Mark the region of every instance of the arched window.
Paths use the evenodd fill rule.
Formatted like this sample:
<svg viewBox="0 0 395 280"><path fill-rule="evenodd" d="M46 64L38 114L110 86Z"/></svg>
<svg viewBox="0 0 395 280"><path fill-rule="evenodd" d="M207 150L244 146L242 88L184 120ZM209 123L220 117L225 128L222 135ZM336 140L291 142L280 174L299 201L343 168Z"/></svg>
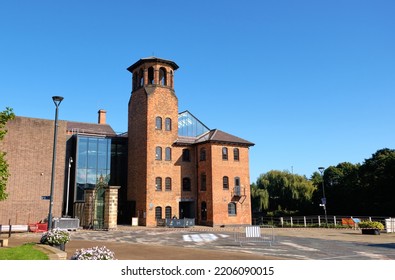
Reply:
<svg viewBox="0 0 395 280"><path fill-rule="evenodd" d="M228 149L225 147L223 147L222 150L222 159L224 160L228 160Z"/></svg>
<svg viewBox="0 0 395 280"><path fill-rule="evenodd" d="M155 187L156 191L162 191L162 178L160 177L156 177L155 183Z"/></svg>
<svg viewBox="0 0 395 280"><path fill-rule="evenodd" d="M172 179L170 177L166 177L165 180L165 191L171 191L172 189Z"/></svg>
<svg viewBox="0 0 395 280"><path fill-rule="evenodd" d="M160 85L167 86L167 73L165 68L163 67L161 67L159 71L159 81Z"/></svg>
<svg viewBox="0 0 395 280"><path fill-rule="evenodd" d="M160 147L156 147L155 154L155 159L158 160L162 160L162 148Z"/></svg>
<svg viewBox="0 0 395 280"><path fill-rule="evenodd" d="M154 84L154 69L153 67L149 67L148 70L148 84Z"/></svg>
<svg viewBox="0 0 395 280"><path fill-rule="evenodd" d="M229 188L229 180L228 176L224 176L223 179L223 189L228 190Z"/></svg>
<svg viewBox="0 0 395 280"><path fill-rule="evenodd" d="M162 118L158 116L157 118L156 116L155 127L156 129L161 130L162 128Z"/></svg>
<svg viewBox="0 0 395 280"><path fill-rule="evenodd" d="M172 122L170 118L166 118L165 121L165 130L167 131L171 131L172 127Z"/></svg>
<svg viewBox="0 0 395 280"><path fill-rule="evenodd" d="M162 207L158 206L156 207L155 208L155 219L162 219Z"/></svg>
<svg viewBox="0 0 395 280"><path fill-rule="evenodd" d="M206 159L206 149L205 148L201 148L200 151L200 161L205 161Z"/></svg>
<svg viewBox="0 0 395 280"><path fill-rule="evenodd" d="M234 180L235 183L234 192L236 196L240 196L241 194L240 179L239 177L235 177Z"/></svg>
<svg viewBox="0 0 395 280"><path fill-rule="evenodd" d="M191 181L189 177L184 177L182 183L182 190L185 191L191 191Z"/></svg>
<svg viewBox="0 0 395 280"><path fill-rule="evenodd" d="M165 160L167 161L171 161L171 149L170 147L166 147L165 150Z"/></svg>
<svg viewBox="0 0 395 280"><path fill-rule="evenodd" d="M234 148L233 150L234 158L235 161L239 161L239 149L238 148Z"/></svg>
<svg viewBox="0 0 395 280"><path fill-rule="evenodd" d="M134 91L137 87L138 81L138 74L136 70L133 74L133 85L132 87Z"/></svg>
<svg viewBox="0 0 395 280"><path fill-rule="evenodd" d="M166 206L165 209L165 218L167 219L171 219L172 217L172 210L171 206Z"/></svg>
<svg viewBox="0 0 395 280"><path fill-rule="evenodd" d="M144 84L144 73L143 69L140 69L139 74L139 85L141 88Z"/></svg>
<svg viewBox="0 0 395 280"><path fill-rule="evenodd" d="M232 202L228 204L228 215L231 216L235 216L237 213L236 204Z"/></svg>
<svg viewBox="0 0 395 280"><path fill-rule="evenodd" d="M204 221L208 220L207 219L207 205L205 201L204 200L201 204L201 219Z"/></svg>
<svg viewBox="0 0 395 280"><path fill-rule="evenodd" d="M206 184L206 173L201 173L200 180L201 178L200 186L200 190L202 191L206 191L207 187Z"/></svg>

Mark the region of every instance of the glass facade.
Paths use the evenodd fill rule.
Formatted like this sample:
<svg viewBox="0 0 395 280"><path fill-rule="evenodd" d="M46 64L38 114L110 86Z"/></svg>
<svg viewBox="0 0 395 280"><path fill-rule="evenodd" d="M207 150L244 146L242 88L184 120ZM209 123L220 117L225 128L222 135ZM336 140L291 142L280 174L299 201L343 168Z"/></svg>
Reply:
<svg viewBox="0 0 395 280"><path fill-rule="evenodd" d="M84 189L95 188L98 182L102 181L106 184L108 184L110 180L111 160L111 139L106 138L102 138L82 136L77 136L77 147L76 151L77 155L76 160L76 184L75 201L84 201Z"/></svg>
<svg viewBox="0 0 395 280"><path fill-rule="evenodd" d="M196 137L201 135L209 131L209 128L207 127L190 113L187 111L180 113L178 117L178 136Z"/></svg>

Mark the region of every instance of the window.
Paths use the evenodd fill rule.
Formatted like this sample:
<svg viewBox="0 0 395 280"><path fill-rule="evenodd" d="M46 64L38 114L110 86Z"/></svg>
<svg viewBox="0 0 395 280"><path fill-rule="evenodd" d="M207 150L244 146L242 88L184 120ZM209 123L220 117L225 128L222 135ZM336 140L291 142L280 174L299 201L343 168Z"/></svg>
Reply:
<svg viewBox="0 0 395 280"><path fill-rule="evenodd" d="M162 191L162 178L160 177L156 177L155 183L155 187L156 191Z"/></svg>
<svg viewBox="0 0 395 280"><path fill-rule="evenodd" d="M162 148L160 147L156 147L155 155L155 159L158 160L162 160Z"/></svg>
<svg viewBox="0 0 395 280"><path fill-rule="evenodd" d="M224 189L228 190L229 188L229 180L228 176L224 176L223 179L223 189Z"/></svg>
<svg viewBox="0 0 395 280"><path fill-rule="evenodd" d="M186 177L184 177L182 183L182 187L183 191L191 191L191 182L190 178Z"/></svg>
<svg viewBox="0 0 395 280"><path fill-rule="evenodd" d="M166 206L165 209L165 218L167 219L171 219L172 217L172 210L171 206Z"/></svg>
<svg viewBox="0 0 395 280"><path fill-rule="evenodd" d="M154 84L154 71L153 67L149 67L148 70L148 83L150 84Z"/></svg>
<svg viewBox="0 0 395 280"><path fill-rule="evenodd" d="M205 148L201 148L200 151L200 161L205 161L206 159L206 149Z"/></svg>
<svg viewBox="0 0 395 280"><path fill-rule="evenodd" d="M206 191L206 173L201 173L201 183L200 181L201 185L200 190L202 191Z"/></svg>
<svg viewBox="0 0 395 280"><path fill-rule="evenodd" d="M236 196L240 196L241 194L240 182L240 178L239 177L235 177L235 183L234 192Z"/></svg>
<svg viewBox="0 0 395 280"><path fill-rule="evenodd" d="M134 91L137 87L137 83L138 77L137 76L137 72L134 72L133 75L133 89Z"/></svg>
<svg viewBox="0 0 395 280"><path fill-rule="evenodd" d="M139 74L139 85L140 87L144 85L144 73L143 69L140 69Z"/></svg>
<svg viewBox="0 0 395 280"><path fill-rule="evenodd" d="M158 206L156 207L155 208L155 219L162 219L162 207Z"/></svg>
<svg viewBox="0 0 395 280"><path fill-rule="evenodd" d="M162 118L158 116L159 117L156 117L155 125L155 129L160 130L162 129Z"/></svg>
<svg viewBox="0 0 395 280"><path fill-rule="evenodd" d="M237 213L236 208L236 204L232 202L228 204L228 215L231 216L235 216Z"/></svg>
<svg viewBox="0 0 395 280"><path fill-rule="evenodd" d="M165 180L165 190L167 191L171 191L172 189L172 179L170 177L166 177Z"/></svg>
<svg viewBox="0 0 395 280"><path fill-rule="evenodd" d="M203 201L201 204L201 219L204 221L208 220L207 219L207 206L206 202Z"/></svg>
<svg viewBox="0 0 395 280"><path fill-rule="evenodd" d="M233 150L234 158L235 161L239 161L239 149L238 148L234 148Z"/></svg>
<svg viewBox="0 0 395 280"><path fill-rule="evenodd" d="M182 161L190 161L190 150L188 149L183 149L182 154Z"/></svg>
<svg viewBox="0 0 395 280"><path fill-rule="evenodd" d="M162 67L161 67L159 71L159 79L160 85L166 86L167 84L167 76L166 69Z"/></svg>
<svg viewBox="0 0 395 280"><path fill-rule="evenodd" d="M167 131L171 131L172 127L172 123L170 118L166 118L165 121L165 130Z"/></svg>
<svg viewBox="0 0 395 280"><path fill-rule="evenodd" d="M222 150L222 159L224 160L228 160L228 149L225 147L223 147Z"/></svg>
<svg viewBox="0 0 395 280"><path fill-rule="evenodd" d="M171 149L170 147L166 147L165 150L165 160L167 161L171 161Z"/></svg>

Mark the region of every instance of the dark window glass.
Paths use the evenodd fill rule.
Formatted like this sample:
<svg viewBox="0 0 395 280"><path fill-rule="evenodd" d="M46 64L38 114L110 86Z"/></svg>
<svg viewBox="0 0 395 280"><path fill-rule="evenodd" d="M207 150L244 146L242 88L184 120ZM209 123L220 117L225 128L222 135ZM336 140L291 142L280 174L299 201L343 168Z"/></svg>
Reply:
<svg viewBox="0 0 395 280"><path fill-rule="evenodd" d="M236 204L232 202L228 204L228 215L231 216L235 216L237 213L236 208Z"/></svg>
<svg viewBox="0 0 395 280"><path fill-rule="evenodd" d="M185 161L190 161L190 150L188 149L183 149L182 154L182 160Z"/></svg>
<svg viewBox="0 0 395 280"><path fill-rule="evenodd" d="M228 149L225 147L223 147L222 150L222 159L224 160L228 160Z"/></svg>
<svg viewBox="0 0 395 280"><path fill-rule="evenodd" d="M203 191L206 191L206 173L202 173L200 177L201 177L201 189L199 190Z"/></svg>
<svg viewBox="0 0 395 280"><path fill-rule="evenodd" d="M158 206L155 208L155 218L158 219L162 219L162 207Z"/></svg>
<svg viewBox="0 0 395 280"><path fill-rule="evenodd" d="M235 161L239 161L239 149L238 148L234 148L233 151L234 155L234 159Z"/></svg>
<svg viewBox="0 0 395 280"><path fill-rule="evenodd" d="M160 177L156 177L155 183L155 187L156 191L161 191L162 189L162 178Z"/></svg>
<svg viewBox="0 0 395 280"><path fill-rule="evenodd" d="M165 121L165 130L167 131L171 131L172 129L172 122L170 118L166 118Z"/></svg>
<svg viewBox="0 0 395 280"><path fill-rule="evenodd" d="M206 149L205 148L201 148L200 151L200 161L205 161L206 159Z"/></svg>
<svg viewBox="0 0 395 280"><path fill-rule="evenodd" d="M167 191L171 191L172 187L172 181L170 177L166 177L165 182L165 190Z"/></svg>
<svg viewBox="0 0 395 280"><path fill-rule="evenodd" d="M157 118L156 116L155 127L156 129L161 130L162 128L162 118L158 116Z"/></svg>
<svg viewBox="0 0 395 280"><path fill-rule="evenodd" d="M171 159L171 148L167 147L166 149L165 147L165 159L166 161L170 161Z"/></svg>
<svg viewBox="0 0 395 280"><path fill-rule="evenodd" d="M172 208L170 206L166 206L165 209L165 218L167 219L171 219L172 217Z"/></svg>
<svg viewBox="0 0 395 280"><path fill-rule="evenodd" d="M190 178L186 177L184 178L183 179L182 185L183 191L191 191L191 182Z"/></svg>
<svg viewBox="0 0 395 280"><path fill-rule="evenodd" d="M223 179L223 189L229 189L229 178L226 176L224 176Z"/></svg>
<svg viewBox="0 0 395 280"><path fill-rule="evenodd" d="M155 155L155 159L158 160L162 160L162 148L160 147L156 147Z"/></svg>
<svg viewBox="0 0 395 280"><path fill-rule="evenodd" d="M201 219L204 221L208 220L207 219L207 206L206 202L203 201L201 204Z"/></svg>

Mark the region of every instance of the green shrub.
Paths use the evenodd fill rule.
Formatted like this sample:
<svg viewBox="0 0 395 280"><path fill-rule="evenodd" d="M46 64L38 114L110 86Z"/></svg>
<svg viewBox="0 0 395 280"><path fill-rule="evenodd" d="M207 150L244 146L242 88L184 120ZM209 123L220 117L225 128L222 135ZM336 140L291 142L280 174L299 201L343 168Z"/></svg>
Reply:
<svg viewBox="0 0 395 280"><path fill-rule="evenodd" d="M377 229L382 230L384 229L384 225L380 222L376 221L372 221L366 220L368 221L362 221L358 223L359 228L370 229Z"/></svg>

